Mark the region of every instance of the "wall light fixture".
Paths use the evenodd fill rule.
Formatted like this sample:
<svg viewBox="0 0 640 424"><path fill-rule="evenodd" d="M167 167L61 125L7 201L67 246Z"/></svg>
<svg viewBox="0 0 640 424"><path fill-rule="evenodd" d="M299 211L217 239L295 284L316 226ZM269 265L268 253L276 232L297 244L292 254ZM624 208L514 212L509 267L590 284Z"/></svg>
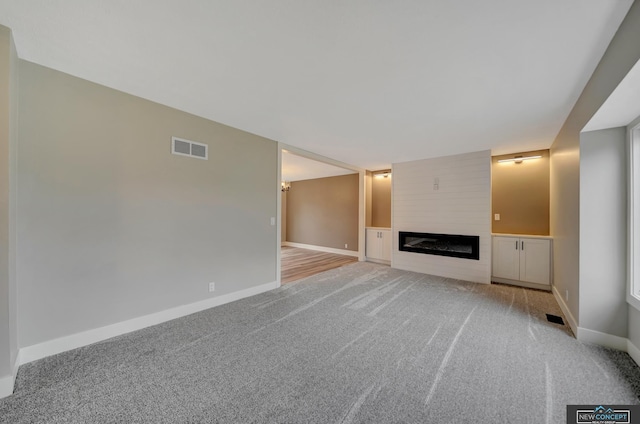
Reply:
<svg viewBox="0 0 640 424"><path fill-rule="evenodd" d="M537 155L533 156L528 156L524 157L520 156L515 156L514 158L504 159L498 160L498 163L504 163L511 162L520 163L526 160L538 159L542 157L541 155Z"/></svg>

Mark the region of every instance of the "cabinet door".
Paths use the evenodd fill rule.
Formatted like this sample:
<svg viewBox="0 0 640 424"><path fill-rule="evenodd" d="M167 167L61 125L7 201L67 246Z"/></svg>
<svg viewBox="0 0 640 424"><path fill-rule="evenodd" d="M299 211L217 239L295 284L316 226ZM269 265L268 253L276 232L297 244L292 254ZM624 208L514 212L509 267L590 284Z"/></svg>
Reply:
<svg viewBox="0 0 640 424"><path fill-rule="evenodd" d="M392 243L392 234L390 230L381 230L380 232L382 237L381 240L382 245L381 248L381 259L388 261L391 261Z"/></svg>
<svg viewBox="0 0 640 424"><path fill-rule="evenodd" d="M533 283L544 284L550 284L550 240L540 239L531 239L521 238L520 268L520 280Z"/></svg>
<svg viewBox="0 0 640 424"><path fill-rule="evenodd" d="M519 272L520 262L519 258L520 254L520 239L511 237L493 237L493 264L492 275L496 277L516 280L520 280L520 270Z"/></svg>
<svg viewBox="0 0 640 424"><path fill-rule="evenodd" d="M379 235L379 231L372 229L366 229L366 249L365 253L366 257L374 259L381 259L382 253L382 245L380 241Z"/></svg>

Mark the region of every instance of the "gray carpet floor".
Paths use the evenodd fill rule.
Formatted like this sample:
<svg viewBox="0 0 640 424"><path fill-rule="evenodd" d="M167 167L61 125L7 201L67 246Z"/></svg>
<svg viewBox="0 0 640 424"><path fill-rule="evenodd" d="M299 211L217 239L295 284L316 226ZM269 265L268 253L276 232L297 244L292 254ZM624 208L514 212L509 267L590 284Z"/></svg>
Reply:
<svg viewBox="0 0 640 424"><path fill-rule="evenodd" d="M567 404L639 404L640 370L627 354L582 343L573 338L566 326L548 322L545 313L562 315L550 293L502 285L482 285L402 271L369 263L356 263L289 284L279 289L22 366L19 371L15 394L0 401L1 423L448 423L565 423Z"/></svg>

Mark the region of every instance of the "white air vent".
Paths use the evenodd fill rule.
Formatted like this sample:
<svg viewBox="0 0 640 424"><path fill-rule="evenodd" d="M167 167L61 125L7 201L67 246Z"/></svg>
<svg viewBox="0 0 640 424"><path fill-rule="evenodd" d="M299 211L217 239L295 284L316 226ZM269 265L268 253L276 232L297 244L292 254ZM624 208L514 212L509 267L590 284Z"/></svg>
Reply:
<svg viewBox="0 0 640 424"><path fill-rule="evenodd" d="M208 158L208 145L188 140L175 137L172 137L171 153L173 154L192 157L207 160Z"/></svg>

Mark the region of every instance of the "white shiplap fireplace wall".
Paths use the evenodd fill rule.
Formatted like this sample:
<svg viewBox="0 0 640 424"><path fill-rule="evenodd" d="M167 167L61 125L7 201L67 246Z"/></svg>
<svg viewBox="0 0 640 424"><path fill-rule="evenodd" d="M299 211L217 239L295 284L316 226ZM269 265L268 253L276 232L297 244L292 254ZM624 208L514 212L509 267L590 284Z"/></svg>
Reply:
<svg viewBox="0 0 640 424"><path fill-rule="evenodd" d="M489 150L471 153L393 164L392 174L393 178L393 244L392 267L400 269L482 283L491 283L491 154ZM479 236L480 260L466 259L399 251L398 246L398 235L399 231L469 235Z"/></svg>

